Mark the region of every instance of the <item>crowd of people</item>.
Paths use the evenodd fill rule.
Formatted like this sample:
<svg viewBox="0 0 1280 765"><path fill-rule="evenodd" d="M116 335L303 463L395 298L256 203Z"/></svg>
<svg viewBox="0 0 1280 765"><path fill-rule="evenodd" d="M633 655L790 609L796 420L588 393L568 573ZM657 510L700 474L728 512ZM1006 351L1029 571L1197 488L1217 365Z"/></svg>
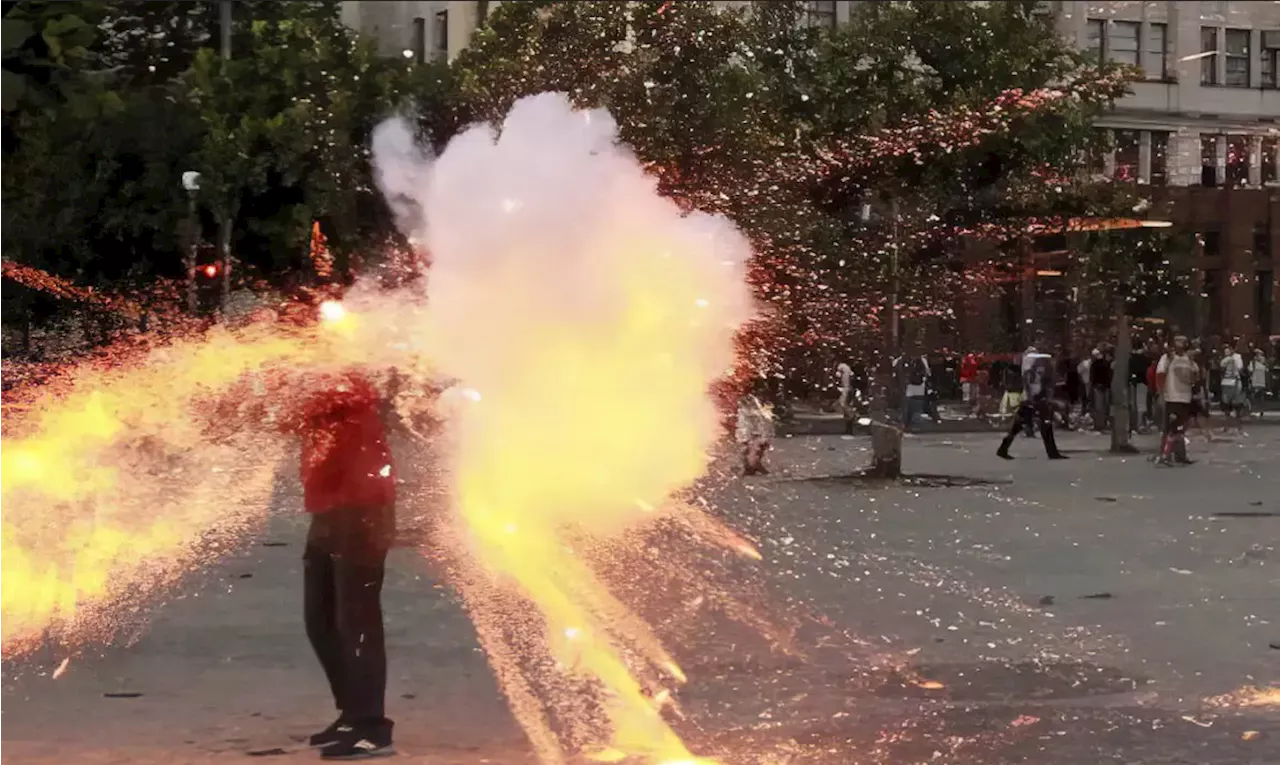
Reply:
<svg viewBox="0 0 1280 765"><path fill-rule="evenodd" d="M1160 459L1168 464L1185 462L1185 428L1200 426L1218 409L1237 427L1246 417L1265 418L1268 407L1280 398L1280 363L1275 350L1244 339L1224 343L1158 335L1134 342L1125 370L1117 369L1115 346L1102 342L1082 353L1072 354L1060 347L1055 354L1042 352L1034 345L1018 354L955 353L945 348L933 354L913 351L893 359L887 404L905 430L911 431L921 419L942 420L938 402L950 402L960 416L989 419L1012 417L1012 429L997 453L1007 459L1016 433L1042 434L1048 455L1063 459L1053 440L1053 427L1107 431L1114 427L1112 400L1114 375L1124 374L1128 395L1128 429L1137 432L1159 431L1166 436ZM866 366L841 362L836 368L837 407L851 432L857 419L866 414L871 393Z"/></svg>

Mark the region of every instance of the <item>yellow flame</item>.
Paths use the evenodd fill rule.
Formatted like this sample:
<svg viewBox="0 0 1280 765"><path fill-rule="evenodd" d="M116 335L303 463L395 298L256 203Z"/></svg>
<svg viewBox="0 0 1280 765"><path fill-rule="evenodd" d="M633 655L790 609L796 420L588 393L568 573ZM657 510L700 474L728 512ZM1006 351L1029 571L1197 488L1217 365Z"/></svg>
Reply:
<svg viewBox="0 0 1280 765"><path fill-rule="evenodd" d="M709 450L719 434L718 416L707 391L730 357L733 315L704 297L724 278L700 268L697 253L672 253L671 245L640 241L610 243L611 248L633 248L632 257L615 258L599 289L615 297L614 311L584 318L521 304L519 289L507 293L502 286L522 283L519 259L487 271L470 304L482 319L456 342L442 341L440 366L484 393L469 406L459 407L453 419L455 503L475 555L496 582L508 584L535 604L545 620L546 643L559 665L599 686L612 740L593 757L606 762L619 755L654 764L696 762L637 676L657 670L682 683L686 676L644 625L609 594L587 562L571 552L570 532L613 539L665 515L654 507L705 473ZM724 541L744 555L755 558L755 550L737 537Z"/></svg>

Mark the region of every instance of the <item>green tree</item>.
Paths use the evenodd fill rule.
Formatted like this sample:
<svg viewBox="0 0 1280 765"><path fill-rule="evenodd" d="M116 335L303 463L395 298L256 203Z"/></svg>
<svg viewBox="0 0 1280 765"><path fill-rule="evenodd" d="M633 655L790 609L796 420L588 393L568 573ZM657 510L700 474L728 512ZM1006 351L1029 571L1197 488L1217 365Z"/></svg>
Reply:
<svg viewBox="0 0 1280 765"><path fill-rule="evenodd" d="M329 224L328 237L341 254L361 247L363 201L373 195L366 142L373 125L397 105L424 75L398 60L381 58L340 21L334 3L290 3L276 19L251 21L245 51L226 61L208 49L200 51L185 78L186 98L201 123L202 142L192 159L192 168L201 174L199 200L216 222L225 296L230 287L233 235L240 244L256 238L262 245L250 264L266 276L304 265L312 220L320 219ZM252 202L253 216L243 215Z"/></svg>
<svg viewBox="0 0 1280 765"><path fill-rule="evenodd" d="M87 76L96 58L90 49L97 36L96 24L101 18L100 4L85 2L22 2L7 4L3 18L3 108L6 114L22 109L46 108L71 99L92 84Z"/></svg>

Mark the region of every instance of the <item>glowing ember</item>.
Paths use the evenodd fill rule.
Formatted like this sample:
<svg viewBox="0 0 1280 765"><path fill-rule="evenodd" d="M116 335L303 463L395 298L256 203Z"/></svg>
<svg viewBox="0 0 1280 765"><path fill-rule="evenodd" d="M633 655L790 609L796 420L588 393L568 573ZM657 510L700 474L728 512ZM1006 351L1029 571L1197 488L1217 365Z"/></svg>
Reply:
<svg viewBox="0 0 1280 765"><path fill-rule="evenodd" d="M342 304L337 301L329 300L321 303L319 307L319 312L322 319L327 322L337 322L342 320L346 315L346 310Z"/></svg>
<svg viewBox="0 0 1280 765"><path fill-rule="evenodd" d="M461 586L491 661L522 725L544 760L562 759L538 687L553 685L531 667L558 666L563 674L591 680L606 720L573 720L571 738L601 744L592 758L607 762L630 758L671 765L697 762L666 723L644 677L683 680L683 674L644 625L606 591L588 562L574 552L569 532L611 539L659 516L662 500L702 475L720 428L708 388L733 362L733 332L751 313L744 273L750 247L726 220L700 215L683 216L627 152L618 147L614 120L603 110L584 120L559 93L517 101L498 136L486 125L458 135L437 160L405 161L414 154L410 131L400 121L383 124L374 136L375 163L382 188L416 201L421 211L399 210L432 256L426 311L431 326L442 328L432 357L469 405L451 407L452 486L461 540L481 569ZM540 613L526 621L513 615L522 599ZM751 546L733 539L743 554L755 557ZM537 626L513 633L515 621ZM426 231L414 230L412 221L426 221ZM555 664L537 659L548 652Z"/></svg>

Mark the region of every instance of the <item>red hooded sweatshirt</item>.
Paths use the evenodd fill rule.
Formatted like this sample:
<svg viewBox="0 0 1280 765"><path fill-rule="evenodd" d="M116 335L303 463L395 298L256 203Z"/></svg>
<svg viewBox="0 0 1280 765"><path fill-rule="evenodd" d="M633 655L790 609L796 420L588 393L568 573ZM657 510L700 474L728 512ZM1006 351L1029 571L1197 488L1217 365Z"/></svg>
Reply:
<svg viewBox="0 0 1280 765"><path fill-rule="evenodd" d="M282 425L286 429L299 435L301 440L301 477L306 512L322 513L341 508L373 509L392 506L395 500L395 471L381 415L381 396L369 380L355 371L341 374L324 376L307 381L312 392L304 393L299 404Z"/></svg>

